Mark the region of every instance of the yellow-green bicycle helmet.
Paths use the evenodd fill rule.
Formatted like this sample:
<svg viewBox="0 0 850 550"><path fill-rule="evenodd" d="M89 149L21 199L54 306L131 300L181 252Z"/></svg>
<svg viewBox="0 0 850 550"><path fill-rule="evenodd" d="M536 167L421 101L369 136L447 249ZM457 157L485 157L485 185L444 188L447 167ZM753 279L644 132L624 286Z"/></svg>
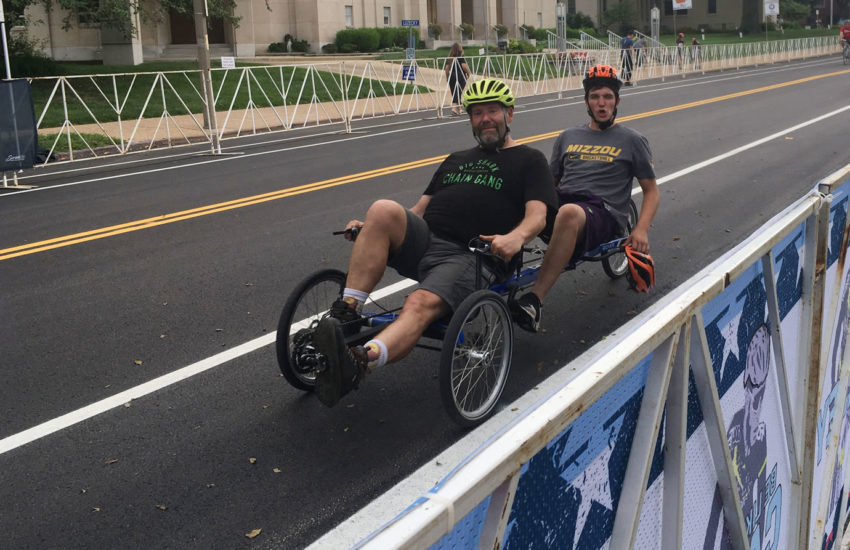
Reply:
<svg viewBox="0 0 850 550"><path fill-rule="evenodd" d="M499 102L505 107L513 107L515 103L515 99L509 87L501 80L490 78L486 78L472 82L469 84L464 92L462 100L463 107L467 110L473 105L486 103Z"/></svg>

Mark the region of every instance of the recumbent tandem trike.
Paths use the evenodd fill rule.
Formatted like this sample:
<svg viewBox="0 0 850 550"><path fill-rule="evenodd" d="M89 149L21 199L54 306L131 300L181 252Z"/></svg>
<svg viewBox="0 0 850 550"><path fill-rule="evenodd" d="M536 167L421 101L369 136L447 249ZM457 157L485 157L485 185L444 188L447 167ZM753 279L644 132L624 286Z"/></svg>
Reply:
<svg viewBox="0 0 850 550"><path fill-rule="evenodd" d="M506 383L511 364L513 340L513 326L507 303L519 291L530 287L536 279L545 251L545 246L523 247L523 259L513 275L506 281L471 293L451 315L432 324L423 334L423 338L443 342L440 347L419 342L416 346L440 352L439 377L440 396L450 417L461 426L470 427L480 424L493 414ZM277 329L276 350L279 367L286 380L297 389L310 392L314 390L317 370L323 368L326 358L313 347L312 334L321 318L328 314L329 305L342 296L347 274L338 269L323 269L312 274L298 284L289 296L283 308ZM626 275L630 268L623 247L627 234L603 244L569 264L565 270L572 270L585 261L599 261L609 278L616 279ZM397 318L401 308L384 310L375 302L368 302L364 309L359 332L346 337L346 345L351 346L364 344ZM477 268L480 275L482 256L489 254L488 243L474 239L469 248L478 256ZM637 208L630 200L628 226L629 233L637 221ZM368 308L376 306L379 311L367 312Z"/></svg>

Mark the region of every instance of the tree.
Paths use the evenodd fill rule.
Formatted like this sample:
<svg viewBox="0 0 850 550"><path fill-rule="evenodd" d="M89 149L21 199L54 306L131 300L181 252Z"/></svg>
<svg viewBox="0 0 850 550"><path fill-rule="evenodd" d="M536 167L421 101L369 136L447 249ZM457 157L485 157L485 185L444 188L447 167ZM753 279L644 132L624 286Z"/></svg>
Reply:
<svg viewBox="0 0 850 550"><path fill-rule="evenodd" d="M625 29L633 29L635 26L634 21L636 20L634 3L622 0L620 2L606 10L602 13L601 24L602 28L614 29L618 32L622 32Z"/></svg>
<svg viewBox="0 0 850 550"><path fill-rule="evenodd" d="M779 6L781 17L786 21L799 21L807 18L811 10L811 5L797 0L780 0Z"/></svg>
<svg viewBox="0 0 850 550"><path fill-rule="evenodd" d="M127 37L135 35L138 31L133 25L131 16L137 13L143 22L160 22L170 10L185 14L193 14L193 0L158 0L151 2L140 0L2 0L5 10L16 18L22 17L26 8L31 5L42 4L49 10L55 7L60 7L68 11L62 21L65 31L73 27L81 14L85 15L88 21L98 23L102 26L120 31ZM237 0L206 0L210 17L219 17L234 25L238 25L239 18L232 15Z"/></svg>

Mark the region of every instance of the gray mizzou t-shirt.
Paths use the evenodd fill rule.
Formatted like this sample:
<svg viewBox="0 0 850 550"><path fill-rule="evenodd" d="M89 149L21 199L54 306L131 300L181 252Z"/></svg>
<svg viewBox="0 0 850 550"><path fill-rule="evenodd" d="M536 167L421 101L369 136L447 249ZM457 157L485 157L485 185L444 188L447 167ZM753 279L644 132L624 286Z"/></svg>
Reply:
<svg viewBox="0 0 850 550"><path fill-rule="evenodd" d="M607 208L622 227L626 227L629 200L631 196L632 179L654 179L655 175L652 160L652 155L647 139L638 132L618 124L603 131L594 130L585 125L566 129L556 139L550 159L550 169L559 190L570 193L595 195L603 199Z"/></svg>

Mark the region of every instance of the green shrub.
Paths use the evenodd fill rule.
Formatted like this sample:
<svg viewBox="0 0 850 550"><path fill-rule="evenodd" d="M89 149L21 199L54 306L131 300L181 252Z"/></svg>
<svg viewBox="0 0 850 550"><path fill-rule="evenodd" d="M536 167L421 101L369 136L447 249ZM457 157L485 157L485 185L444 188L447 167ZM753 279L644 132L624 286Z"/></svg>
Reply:
<svg viewBox="0 0 850 550"><path fill-rule="evenodd" d="M464 38L472 38L474 31L474 25L467 23L461 23L459 26L461 30L462 34Z"/></svg>
<svg viewBox="0 0 850 550"><path fill-rule="evenodd" d="M366 52L373 52L379 49L380 41L380 36L376 28L362 28L360 29L344 29L337 32L335 41L341 52L343 52L343 45L353 45L353 51Z"/></svg>
<svg viewBox="0 0 850 550"><path fill-rule="evenodd" d="M286 48L285 43L281 42L270 43L267 49L269 53L270 52L275 53L286 52Z"/></svg>
<svg viewBox="0 0 850 550"><path fill-rule="evenodd" d="M299 39L294 39L291 44L291 51L296 52L306 53L310 51L310 45L308 41Z"/></svg>
<svg viewBox="0 0 850 550"><path fill-rule="evenodd" d="M568 27L577 29L594 28L594 23L591 17L582 13L581 11L576 13L567 15L566 21Z"/></svg>
<svg viewBox="0 0 850 550"><path fill-rule="evenodd" d="M384 49L394 47L401 47L403 48L407 46L408 38L410 32L407 28L395 27L381 27L376 29L379 35L379 48Z"/></svg>
<svg viewBox="0 0 850 550"><path fill-rule="evenodd" d="M502 24L498 24L493 26L493 30L496 34L499 39L501 39L507 36L509 31L508 27Z"/></svg>
<svg viewBox="0 0 850 550"><path fill-rule="evenodd" d="M31 38L25 32L8 39L7 46L9 53L9 59L10 69L13 77L20 77L57 76L65 73L60 65L43 53L37 40Z"/></svg>
<svg viewBox="0 0 850 550"><path fill-rule="evenodd" d="M323 53L330 54L332 54L337 53L338 49L337 45L334 43L330 43L323 45L321 49Z"/></svg>
<svg viewBox="0 0 850 550"><path fill-rule="evenodd" d="M553 32L554 34L557 30L553 28L549 29L545 28L541 28L539 29L535 29L533 38L539 41L544 41L548 40L548 32Z"/></svg>
<svg viewBox="0 0 850 550"><path fill-rule="evenodd" d="M535 27L529 25L521 25L520 28L520 35L523 36L522 33L524 29L525 33L525 37L534 39Z"/></svg>
<svg viewBox="0 0 850 550"><path fill-rule="evenodd" d="M428 35L434 39L438 40L443 31L442 27L438 24L434 23L429 23L428 28Z"/></svg>
<svg viewBox="0 0 850 550"><path fill-rule="evenodd" d="M356 44L350 43L343 43L338 46L338 49L339 53L352 53L358 50Z"/></svg>
<svg viewBox="0 0 850 550"><path fill-rule="evenodd" d="M508 45L508 51L513 54L520 54L533 53L537 52L536 47L529 42L524 40L518 41L511 39Z"/></svg>

